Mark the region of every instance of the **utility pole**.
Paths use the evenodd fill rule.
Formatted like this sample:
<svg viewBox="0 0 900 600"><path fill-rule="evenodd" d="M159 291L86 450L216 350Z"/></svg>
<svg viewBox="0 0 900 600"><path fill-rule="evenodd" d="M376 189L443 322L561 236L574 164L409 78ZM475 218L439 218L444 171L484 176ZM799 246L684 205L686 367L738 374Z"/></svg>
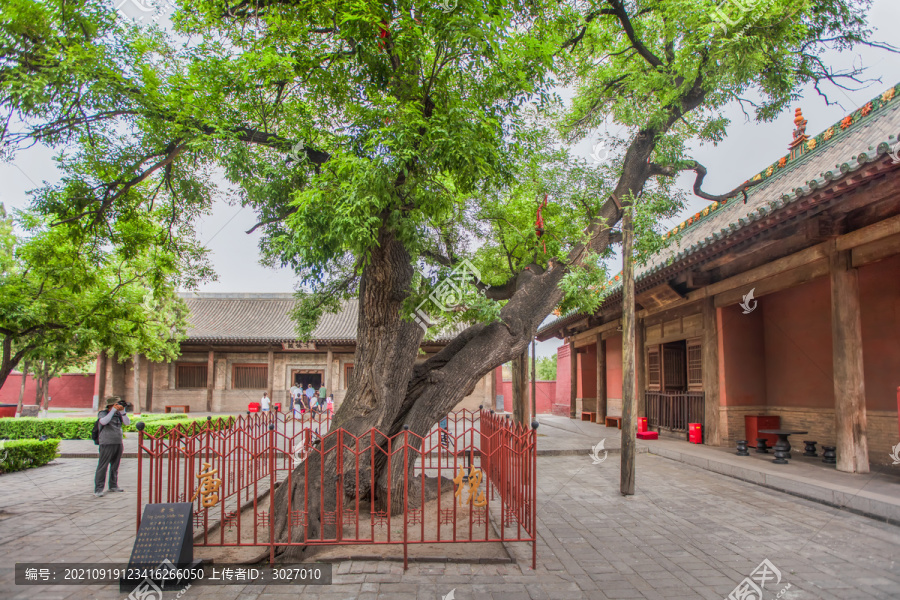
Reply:
<svg viewBox="0 0 900 600"><path fill-rule="evenodd" d="M532 408L532 420L536 420L536 380L536 338L533 338L532 343L532 400L531 404Z"/></svg>
<svg viewBox="0 0 900 600"><path fill-rule="evenodd" d="M633 495L635 488L636 405L635 382L635 316L633 244L633 203L630 202L624 206L623 225L623 312L622 316L623 338L623 381L622 390L623 400L621 440L621 464L620 491L622 495Z"/></svg>

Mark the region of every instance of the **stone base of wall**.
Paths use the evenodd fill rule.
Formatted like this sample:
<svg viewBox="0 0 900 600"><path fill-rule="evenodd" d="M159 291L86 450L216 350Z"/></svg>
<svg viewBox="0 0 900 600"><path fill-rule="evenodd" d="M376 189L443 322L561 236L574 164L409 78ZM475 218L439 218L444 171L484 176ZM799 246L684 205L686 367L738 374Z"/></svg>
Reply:
<svg viewBox="0 0 900 600"><path fill-rule="evenodd" d="M781 427L785 429L804 430L810 432L802 436L795 436L797 444L792 440L792 446L802 448L803 439L817 440L820 454L822 445L835 446L835 409L761 406L720 407L720 429L722 446L734 446L739 439L746 439L744 415L773 415L781 417ZM890 465L892 461L889 455L893 446L900 442L898 438L898 413L894 411L867 411L867 418L869 463L873 465Z"/></svg>
<svg viewBox="0 0 900 600"><path fill-rule="evenodd" d="M621 398L609 398L607 401L607 414L611 416L621 416L622 412L623 402Z"/></svg>

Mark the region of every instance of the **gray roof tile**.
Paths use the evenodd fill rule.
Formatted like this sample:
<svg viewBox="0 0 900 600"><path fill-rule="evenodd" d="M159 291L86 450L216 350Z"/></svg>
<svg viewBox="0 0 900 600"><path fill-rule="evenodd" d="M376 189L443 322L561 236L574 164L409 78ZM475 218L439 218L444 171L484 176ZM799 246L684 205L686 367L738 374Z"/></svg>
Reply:
<svg viewBox="0 0 900 600"><path fill-rule="evenodd" d="M294 322L289 313L297 301L292 294L260 294L182 293L190 311L187 335L190 341L288 341L297 339ZM312 335L312 340L323 342L355 342L358 314L358 300L350 299L338 313L324 315Z"/></svg>

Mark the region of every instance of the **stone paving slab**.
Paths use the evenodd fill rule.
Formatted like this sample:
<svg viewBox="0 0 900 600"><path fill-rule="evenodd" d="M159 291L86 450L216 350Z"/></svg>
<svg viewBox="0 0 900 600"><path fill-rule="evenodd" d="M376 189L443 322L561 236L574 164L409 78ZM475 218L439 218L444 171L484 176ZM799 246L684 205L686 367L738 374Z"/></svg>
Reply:
<svg viewBox="0 0 900 600"><path fill-rule="evenodd" d="M792 452L793 457L787 465L773 464L773 454L759 454L752 450L749 457L737 456L734 449L696 445L670 440L654 440L644 442L651 453L745 481L895 524L900 524L900 469L859 474L850 474L837 471L834 465L823 465L821 457L803 457L801 452Z"/></svg>
<svg viewBox="0 0 900 600"><path fill-rule="evenodd" d="M186 600L262 600L362 598L442 599L453 590L456 600L505 598L558 599L576 598L723 599L766 558L780 570L781 582L766 586L766 600L772 599L787 583L792 586L780 597L785 600L887 599L900 597L900 528L653 454L637 455L637 495L623 498L618 492L619 456L611 455L599 465L586 456L539 457L538 462L538 569L530 570L531 545L513 542L507 546L517 563L503 565L413 563L405 573L400 563L348 561L336 565L333 586L193 586L180 597ZM0 546L4 555L16 561L126 562L134 537L136 460L124 459L119 478L127 493L95 498L90 494L94 461L58 459L43 467L0 477ZM15 587L11 559L0 566L0 599L126 599L113 586ZM168 591L164 598L171 600L177 593Z"/></svg>

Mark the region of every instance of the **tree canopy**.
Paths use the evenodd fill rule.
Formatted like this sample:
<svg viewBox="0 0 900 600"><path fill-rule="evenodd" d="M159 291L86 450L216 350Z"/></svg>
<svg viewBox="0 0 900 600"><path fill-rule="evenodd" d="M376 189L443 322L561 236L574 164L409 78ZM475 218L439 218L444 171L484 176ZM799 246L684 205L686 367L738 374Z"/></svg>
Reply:
<svg viewBox="0 0 900 600"><path fill-rule="evenodd" d="M26 230L18 236L14 228L14 221L3 213L0 222L0 332L3 346L0 380L1 387L11 371L23 360L40 362L44 371L58 372L105 349L127 355L138 350L154 360L170 359L177 355L177 343L185 329L186 306L175 295L175 287L180 279L178 258L152 248L102 247L88 241L81 243L68 230L71 224L49 228L45 221L32 213L21 213L18 224Z"/></svg>
<svg viewBox="0 0 900 600"><path fill-rule="evenodd" d="M320 315L351 295L360 298L355 366L347 395L333 422L356 436L374 426L390 435L404 426L423 434L493 368L522 354L542 320L556 307L591 311L601 300L606 279L598 260L618 238L615 228L626 210L633 211L639 256L661 246L658 217L678 210L683 198L672 182L683 170L697 173L694 193L713 202L740 194L752 181L714 195L701 187L706 171L686 151L691 140L717 142L725 134L724 106L735 101L752 108L756 119L772 119L808 84L856 82L861 71L835 72L821 59L825 50L873 43L865 19L870 0L779 0L737 4L724 21L713 0L591 0L584 2L461 0L455 8L402 1L268 0L181 0L170 32L133 26L98 0L7 0L0 21L0 137L10 152L33 142L59 147L64 180L35 194L34 210L51 220L51 236L70 236L75 246L128 248L135 258L154 250L180 258L185 282L204 276L204 262L191 225L211 204L218 172L241 191L234 200L257 211L265 261L292 266L307 287L296 312L300 335L308 334ZM626 127L608 163L594 167L568 155L566 144L588 134L607 116ZM458 334L442 351L417 363L424 331L414 320L417 308L459 319ZM449 276L459 286L474 282L481 294L444 293ZM382 472L382 490L401 482L398 469ZM577 91L569 106L553 93L559 85ZM543 237L534 222L545 196ZM298 491L278 491L279 507Z"/></svg>

